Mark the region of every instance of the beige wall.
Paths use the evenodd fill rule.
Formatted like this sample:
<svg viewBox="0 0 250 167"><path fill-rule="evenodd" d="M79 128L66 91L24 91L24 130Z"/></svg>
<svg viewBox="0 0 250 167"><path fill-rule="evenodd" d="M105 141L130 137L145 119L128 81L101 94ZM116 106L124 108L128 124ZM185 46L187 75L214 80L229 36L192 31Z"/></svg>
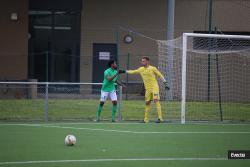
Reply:
<svg viewBox="0 0 250 167"><path fill-rule="evenodd" d="M150 37L157 39L166 39L167 7L167 0L135 0L137 1L131 0L84 0L83 3L82 24L81 37L81 82L92 82L92 43L115 43L116 41L115 33L117 25L118 25L128 28L130 27ZM219 30L226 31L250 31L250 9L249 11L250 1L244 0L213 0L213 27L216 26ZM180 36L183 32L204 31L208 30L208 0L175 0L175 37ZM156 43L148 39L134 35L134 42L129 45L125 44L121 39L130 32L120 29L119 34L119 43L120 63L123 68L126 63L126 56L128 53L140 56L131 56L131 68L135 68L139 66L139 62L142 55L157 55L158 52ZM157 56L152 56L153 64L157 66Z"/></svg>
<svg viewBox="0 0 250 167"><path fill-rule="evenodd" d="M223 31L245 31L250 32L250 8L249 10L250 5L250 1L248 0L216 0L214 4L214 25L216 26Z"/></svg>
<svg viewBox="0 0 250 167"><path fill-rule="evenodd" d="M116 28L118 25L126 27L131 27L136 30L154 38L159 39L165 38L166 16L166 9L167 7L166 0L158 0L157 2L152 0L104 0L84 0L83 7L82 19L81 52L81 78L80 76L82 82L92 82L92 43L116 43L116 38L115 36ZM144 38L136 37L135 38L133 43L129 45L123 43L122 38L129 32L120 29L119 34L119 53L123 55L130 53L140 55L156 55L157 51L157 45L153 42ZM134 66L138 67L140 58L135 58ZM124 59L120 62L123 67L124 65Z"/></svg>
<svg viewBox="0 0 250 167"><path fill-rule="evenodd" d="M115 34L117 25L129 28L130 27L141 33L156 39L166 39L167 7L167 0L87 0L83 0L83 5L81 27L81 47L80 78L81 82L92 82L92 47L93 43L116 43ZM0 33L0 55L1 59L0 64L0 79L27 79L28 63L28 0L1 0L0 5L0 26L2 27ZM214 0L213 17L213 24L223 31L250 31L250 9L249 11L250 1L246 0ZM208 4L208 0L176 0L175 17L175 37L179 36L184 32L191 32L195 30L208 30L208 23L207 18ZM136 56L131 57L131 68L135 68L139 66L140 57L143 55L157 55L157 46L155 42L145 38L134 36L134 42L129 45L123 43L122 39L129 31L119 30L119 51L121 55L126 55L129 53ZM18 21L11 21L10 16L11 12L18 12ZM125 67L125 62L126 56L121 56L121 66ZM157 66L157 56L152 56L153 64Z"/></svg>
<svg viewBox="0 0 250 167"><path fill-rule="evenodd" d="M213 15L212 19L213 23L213 29L215 25L219 29L223 31L245 31L250 32L250 9L249 11L250 1L248 0L213 0ZM175 17L175 37L180 36L184 32L202 31L208 31L208 0L176 0Z"/></svg>
<svg viewBox="0 0 250 167"><path fill-rule="evenodd" d="M221 61L220 68L222 77L221 84L222 101L249 101L250 97L249 94L244 96L244 92L250 92L250 87L245 85L250 82L250 75L247 75L250 68L250 66L241 67L244 61L247 65L249 62L249 58L245 57L240 57L240 55L225 55ZM213 28L216 27L223 32L229 31L238 32L250 32L250 9L249 11L250 1L244 0L213 0ZM203 31L208 31L208 0L176 0L175 21L175 36L178 37L184 32ZM199 55L201 58L192 59L190 58L196 54L190 53L187 61L189 69L187 75L188 76L187 81L187 100L206 100L208 83L207 55ZM217 79L215 55L212 55L211 62L211 100L218 100L218 90ZM198 73L194 74L195 71L199 71ZM239 73L240 69L243 71ZM240 88L245 87L244 90ZM234 63L236 65L230 65Z"/></svg>
<svg viewBox="0 0 250 167"><path fill-rule="evenodd" d="M0 59L1 57L0 66L0 79L6 79L10 80L15 79L13 80L27 79L28 59L28 0L1 0L0 5L0 25L1 29L0 34ZM16 12L18 15L18 20L14 21L10 20L11 12Z"/></svg>

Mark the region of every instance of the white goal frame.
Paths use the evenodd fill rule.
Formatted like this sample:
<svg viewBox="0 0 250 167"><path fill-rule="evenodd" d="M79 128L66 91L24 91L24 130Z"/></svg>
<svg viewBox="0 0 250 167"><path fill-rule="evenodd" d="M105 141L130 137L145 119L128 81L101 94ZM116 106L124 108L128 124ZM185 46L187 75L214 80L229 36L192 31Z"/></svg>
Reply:
<svg viewBox="0 0 250 167"><path fill-rule="evenodd" d="M238 35L232 35L214 34L210 34L192 33L183 33L182 39L183 37L182 46L182 66L181 73L182 77L181 100L181 124L185 124L186 118L185 119L186 111L186 71L187 55L188 37L197 37L214 38L220 38L241 39L245 39L250 40L250 36Z"/></svg>

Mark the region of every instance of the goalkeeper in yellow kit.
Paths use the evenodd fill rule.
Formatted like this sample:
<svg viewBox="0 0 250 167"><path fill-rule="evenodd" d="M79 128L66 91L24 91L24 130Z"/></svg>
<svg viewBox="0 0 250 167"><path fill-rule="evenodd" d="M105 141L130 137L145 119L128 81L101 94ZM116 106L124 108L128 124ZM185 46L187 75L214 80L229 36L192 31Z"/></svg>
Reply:
<svg viewBox="0 0 250 167"><path fill-rule="evenodd" d="M141 62L143 66L135 70L127 70L126 73L131 74L140 74L143 80L145 88L145 108L144 123L148 123L149 121L150 104L152 100L154 101L156 108L156 109L158 116L158 120L155 122L159 123L163 122L163 119L161 110L161 106L159 101L160 99L159 92L159 88L157 80L157 77L160 77L164 84L166 89L169 89L167 82L163 76L157 68L149 64L149 58L147 57L143 57L141 61Z"/></svg>

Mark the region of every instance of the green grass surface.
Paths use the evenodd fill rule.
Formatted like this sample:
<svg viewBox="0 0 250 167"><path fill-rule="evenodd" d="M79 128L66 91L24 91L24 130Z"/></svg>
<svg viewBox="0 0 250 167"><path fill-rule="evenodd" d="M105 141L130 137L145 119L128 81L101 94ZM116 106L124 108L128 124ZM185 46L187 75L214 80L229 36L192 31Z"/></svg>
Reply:
<svg viewBox="0 0 250 167"><path fill-rule="evenodd" d="M132 166L141 167L164 166L190 166L194 167L203 166L218 166L223 167L234 166L250 166L250 160L227 160L227 150L250 150L250 125L246 124L237 125L229 124L188 124L184 125L174 124L150 124L116 123L112 124L104 123L83 123L79 124L71 123L31 124L16 124L0 123L1 138L0 139L0 166L11 167L29 167L33 166L46 167L78 167L83 166L94 167L101 166L108 167L118 166L125 167ZM64 145L64 139L67 134L74 134L77 139L76 145L72 147ZM190 158L193 160L185 160L182 158ZM208 158L207 160L202 160L198 158ZM71 162L65 162L65 160L71 160ZM33 163L29 164L31 160Z"/></svg>
<svg viewBox="0 0 250 167"><path fill-rule="evenodd" d="M87 120L91 121L95 119L96 113L97 108L99 104L99 100L82 100L77 99L73 100L57 99L49 99L49 120ZM43 120L44 116L45 101L42 99L33 100L29 99L21 99L19 100L0 100L0 120L12 121ZM186 102L186 119L191 120L220 121L220 115L219 104L215 102ZM250 121L250 103L222 103L222 111L224 120L235 121ZM144 113L144 101L134 100L127 101L123 100L122 103L122 114L124 120L142 120ZM167 121L180 120L180 102L170 101L171 102L161 101L162 109L164 117ZM111 115L112 105L109 100L105 105L102 115L102 119L110 119ZM151 106L152 111L151 114L151 118L155 120L157 118L156 113L154 110L154 105Z"/></svg>

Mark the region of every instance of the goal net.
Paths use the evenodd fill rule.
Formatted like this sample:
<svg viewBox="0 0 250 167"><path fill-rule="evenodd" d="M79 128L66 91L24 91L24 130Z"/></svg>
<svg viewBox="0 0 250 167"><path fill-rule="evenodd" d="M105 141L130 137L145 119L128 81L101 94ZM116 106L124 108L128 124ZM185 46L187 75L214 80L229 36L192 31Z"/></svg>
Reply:
<svg viewBox="0 0 250 167"><path fill-rule="evenodd" d="M165 99L169 102L167 108L167 115L173 119L181 119L182 124L186 121L250 121L250 40L250 36L228 35L204 34L188 33L184 33L183 36L176 39L167 41L161 40L157 41L159 57L158 62L160 71L166 76L171 88L169 92L163 91L163 85L161 85L161 98ZM175 116L181 112L181 117Z"/></svg>

